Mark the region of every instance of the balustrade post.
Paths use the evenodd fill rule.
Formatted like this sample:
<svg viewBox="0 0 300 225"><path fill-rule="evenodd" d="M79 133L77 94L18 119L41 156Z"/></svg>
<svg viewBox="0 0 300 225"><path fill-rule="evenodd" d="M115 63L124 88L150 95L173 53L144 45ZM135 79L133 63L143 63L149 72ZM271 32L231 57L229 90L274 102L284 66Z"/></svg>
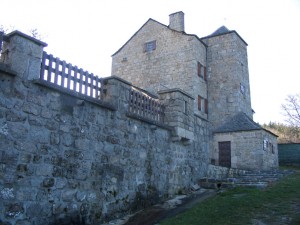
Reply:
<svg viewBox="0 0 300 225"><path fill-rule="evenodd" d="M129 97L131 87L131 83L128 82L116 76L110 76L112 77L103 78L103 83L104 83L103 87L105 91L105 93L102 100L110 103L111 104L119 111L127 112L128 111Z"/></svg>
<svg viewBox="0 0 300 225"><path fill-rule="evenodd" d="M168 89L170 90L158 91L160 101L161 100L165 107L164 112L164 123L169 126L173 128L172 137L173 141L182 141L186 143L189 143L194 140L194 131L193 104L194 98L185 92L179 89Z"/></svg>
<svg viewBox="0 0 300 225"><path fill-rule="evenodd" d="M38 79L40 75L40 71L43 48L47 46L47 44L41 41L27 35L19 31L14 31L6 35L7 39L7 44L3 45L2 54L6 54L2 62L9 66L11 70L15 71L19 77L29 80Z"/></svg>

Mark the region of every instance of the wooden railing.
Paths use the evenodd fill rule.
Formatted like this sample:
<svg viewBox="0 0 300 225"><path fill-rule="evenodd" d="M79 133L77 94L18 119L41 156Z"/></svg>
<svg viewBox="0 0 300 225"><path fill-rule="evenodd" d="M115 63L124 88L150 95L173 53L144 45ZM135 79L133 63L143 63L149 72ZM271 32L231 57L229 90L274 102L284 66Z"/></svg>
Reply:
<svg viewBox="0 0 300 225"><path fill-rule="evenodd" d="M163 122L164 116L164 108L163 104L160 103L159 100L149 96L143 92L132 89L131 88L129 95L129 113L136 115L139 117L158 122Z"/></svg>
<svg viewBox="0 0 300 225"><path fill-rule="evenodd" d="M76 95L80 94L81 95L95 99L102 99L103 95L103 80L93 74L78 68L78 67L60 60L61 59L53 57L53 55L43 52L40 75L40 81L53 87L53 86L59 89L63 90L67 90L67 91Z"/></svg>

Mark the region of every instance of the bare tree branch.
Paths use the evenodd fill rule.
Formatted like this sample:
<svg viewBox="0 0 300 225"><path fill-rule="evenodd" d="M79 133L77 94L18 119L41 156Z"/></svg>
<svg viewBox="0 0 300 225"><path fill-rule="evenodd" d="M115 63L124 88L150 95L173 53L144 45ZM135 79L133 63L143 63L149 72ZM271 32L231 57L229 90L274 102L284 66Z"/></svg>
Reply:
<svg viewBox="0 0 300 225"><path fill-rule="evenodd" d="M297 95L290 95L285 99L285 103L283 105L282 103L282 108L289 123L294 126L300 127L300 94L295 94Z"/></svg>

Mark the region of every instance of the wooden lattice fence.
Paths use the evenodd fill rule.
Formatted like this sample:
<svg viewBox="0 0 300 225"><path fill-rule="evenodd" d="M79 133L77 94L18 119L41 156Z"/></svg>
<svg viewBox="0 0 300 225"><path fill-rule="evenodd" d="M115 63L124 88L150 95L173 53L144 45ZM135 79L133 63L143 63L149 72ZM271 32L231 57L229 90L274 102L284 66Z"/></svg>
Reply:
<svg viewBox="0 0 300 225"><path fill-rule="evenodd" d="M142 118L148 119L154 121L161 122L162 124L164 117L164 105L160 103L158 99L151 97L145 93L142 92L134 89L131 89L129 95L129 113L134 114Z"/></svg>
<svg viewBox="0 0 300 225"><path fill-rule="evenodd" d="M103 93L103 79L100 78L91 73L89 73L78 67L60 60L59 58L53 57L53 55L43 52L40 75L40 79L45 85L45 83L60 89L65 90L74 94L78 94L86 96L91 98L98 99L102 99Z"/></svg>

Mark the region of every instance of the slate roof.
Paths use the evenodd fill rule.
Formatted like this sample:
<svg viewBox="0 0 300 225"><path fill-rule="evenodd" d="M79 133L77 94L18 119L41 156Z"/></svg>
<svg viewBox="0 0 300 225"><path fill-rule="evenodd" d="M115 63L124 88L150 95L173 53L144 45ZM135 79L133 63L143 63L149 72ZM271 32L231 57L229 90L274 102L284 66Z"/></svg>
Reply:
<svg viewBox="0 0 300 225"><path fill-rule="evenodd" d="M235 33L246 45L247 46L248 46L247 42L234 30L230 30L225 26L223 25L211 34L207 36L201 38L202 40L204 39L213 37L222 35L231 33Z"/></svg>
<svg viewBox="0 0 300 225"><path fill-rule="evenodd" d="M263 130L263 129L260 125L256 123L249 117L244 113L242 112L240 112L227 120L225 123L213 131L215 132L214 133L236 132L241 131Z"/></svg>
<svg viewBox="0 0 300 225"><path fill-rule="evenodd" d="M216 30L216 31L211 34L211 36L214 36L224 34L229 32L230 31L227 27L223 26L221 26L221 27Z"/></svg>

